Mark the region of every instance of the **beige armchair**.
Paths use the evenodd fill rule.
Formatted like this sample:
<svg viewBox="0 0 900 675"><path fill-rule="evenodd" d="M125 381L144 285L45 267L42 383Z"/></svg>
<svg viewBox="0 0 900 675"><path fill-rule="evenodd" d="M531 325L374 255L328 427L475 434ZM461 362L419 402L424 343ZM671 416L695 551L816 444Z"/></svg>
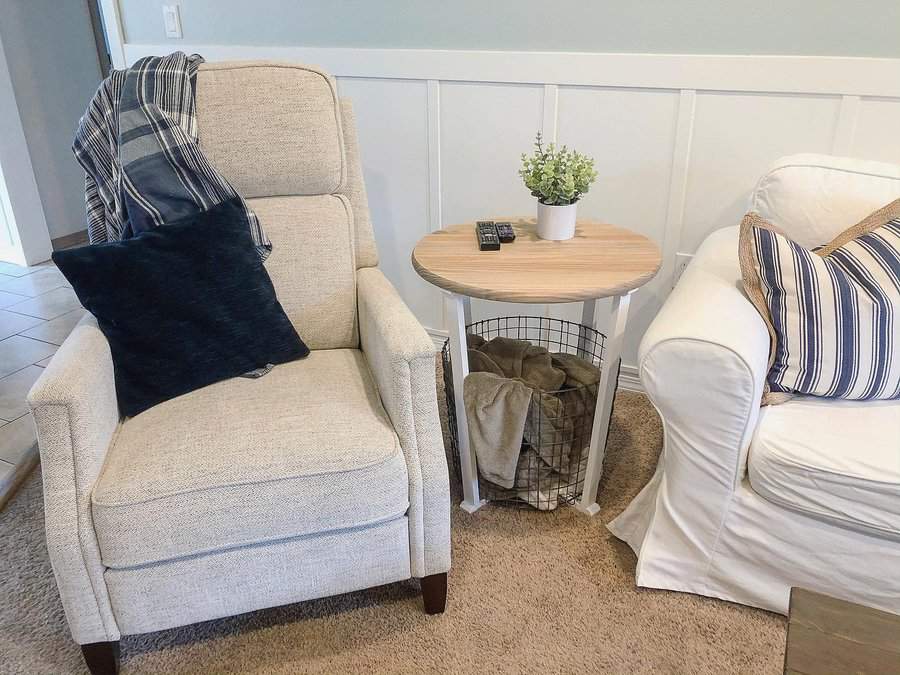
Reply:
<svg viewBox="0 0 900 675"><path fill-rule="evenodd" d="M448 477L437 407L434 344L378 268L350 105L337 99L333 80L313 68L275 63L204 64L197 77L197 101L201 143L211 160L253 207L275 247L266 265L283 307L312 351L307 359L279 366L259 380L236 378L173 399L123 422L118 415L109 345L90 316L67 339L28 396L37 425L43 473L49 553L68 622L92 672L116 672L119 636L147 632L413 578L421 578L426 612L443 612L450 558Z"/></svg>

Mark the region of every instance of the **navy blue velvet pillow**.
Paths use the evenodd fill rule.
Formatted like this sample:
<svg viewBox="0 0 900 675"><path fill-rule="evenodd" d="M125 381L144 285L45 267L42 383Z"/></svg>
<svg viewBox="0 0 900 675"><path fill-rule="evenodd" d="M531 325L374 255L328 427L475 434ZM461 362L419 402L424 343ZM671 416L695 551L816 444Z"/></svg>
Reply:
<svg viewBox="0 0 900 675"><path fill-rule="evenodd" d="M71 283L82 305L95 316L111 347L120 414L131 417L165 400L269 364L278 364L307 356L309 352L281 307L269 277L254 246L240 202L231 200L199 215L165 225L125 240L55 252L52 259Z"/></svg>

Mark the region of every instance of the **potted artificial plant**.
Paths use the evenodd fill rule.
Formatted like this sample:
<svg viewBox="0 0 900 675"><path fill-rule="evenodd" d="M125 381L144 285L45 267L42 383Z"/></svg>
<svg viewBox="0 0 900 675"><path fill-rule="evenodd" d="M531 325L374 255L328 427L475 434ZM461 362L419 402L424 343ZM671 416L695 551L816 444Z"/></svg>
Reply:
<svg viewBox="0 0 900 675"><path fill-rule="evenodd" d="M560 240L573 238L575 230L577 201L587 192L597 175L593 159L574 151L569 151L565 145L558 149L552 142L544 148L541 135L539 131L536 136L535 149L531 156L522 153L522 167L519 172L531 194L538 198L537 213L537 234L541 239Z"/></svg>

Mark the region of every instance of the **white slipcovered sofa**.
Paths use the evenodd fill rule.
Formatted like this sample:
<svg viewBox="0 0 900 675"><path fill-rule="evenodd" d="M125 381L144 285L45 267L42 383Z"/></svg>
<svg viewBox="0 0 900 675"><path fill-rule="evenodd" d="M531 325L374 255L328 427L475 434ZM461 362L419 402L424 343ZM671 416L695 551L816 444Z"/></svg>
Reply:
<svg viewBox="0 0 900 675"><path fill-rule="evenodd" d="M312 351L306 359L283 364L261 379L232 378L172 399L124 421L118 414L110 346L92 316L83 320L63 344L30 393L42 462L48 550L69 626L93 673L115 672L118 638L414 578L421 579L426 613L443 612L450 559L449 481L437 405L434 344L379 268L350 104L338 99L334 80L317 69L282 62L205 63L198 72L196 92L200 143L211 160L253 207L275 248L265 264L283 308Z"/></svg>
<svg viewBox="0 0 900 675"><path fill-rule="evenodd" d="M737 254L738 227L714 231L703 243L642 341L639 356L641 381L664 422L664 448L654 478L608 528L637 552L636 582L640 586L692 592L786 613L791 586L799 586L893 612L900 612L900 401L854 402L799 397L781 405L759 408L769 358L769 336L762 320L743 292ZM794 241L811 248L825 243L875 209L900 196L900 166L817 155L798 155L780 159L758 182L748 207L782 228Z"/></svg>

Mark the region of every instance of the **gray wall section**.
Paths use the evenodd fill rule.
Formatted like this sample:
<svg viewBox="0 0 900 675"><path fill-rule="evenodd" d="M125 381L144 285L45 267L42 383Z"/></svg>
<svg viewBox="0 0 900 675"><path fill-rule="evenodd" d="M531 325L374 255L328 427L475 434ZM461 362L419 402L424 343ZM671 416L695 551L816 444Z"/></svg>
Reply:
<svg viewBox="0 0 900 675"><path fill-rule="evenodd" d="M84 174L70 151L74 130L100 80L100 70L86 0L0 0L0 29L19 110L51 238L66 235L86 228L84 201Z"/></svg>
<svg viewBox="0 0 900 675"><path fill-rule="evenodd" d="M181 5L185 43L204 44L282 45L393 48L529 50L647 53L781 54L900 57L897 29L900 24L899 0L754 0L358 0L120 0L126 40L135 43L166 43L161 8L164 3Z"/></svg>

